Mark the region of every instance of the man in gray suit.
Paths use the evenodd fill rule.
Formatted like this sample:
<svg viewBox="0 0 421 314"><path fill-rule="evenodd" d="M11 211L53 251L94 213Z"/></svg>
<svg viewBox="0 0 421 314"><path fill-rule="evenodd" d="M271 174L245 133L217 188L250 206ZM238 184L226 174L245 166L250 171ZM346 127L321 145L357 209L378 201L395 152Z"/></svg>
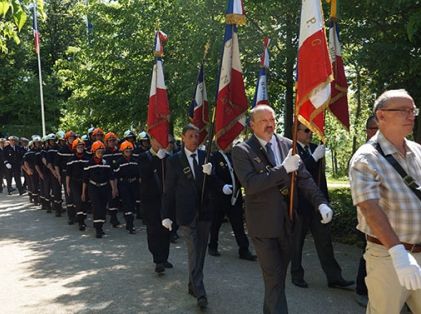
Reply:
<svg viewBox="0 0 421 314"><path fill-rule="evenodd" d="M290 179L290 173L297 171L296 193L308 199L320 213L323 221L328 223L332 218L333 213L323 195L302 163L298 154L292 155L290 148L292 144L291 140L275 134L275 114L272 108L265 105L261 105L254 108L251 112L250 126L254 134L250 139L234 147L232 154L235 171L245 190L246 222L249 234L253 242L262 271L265 287L265 293L263 310L265 314L272 314L289 313L285 293L285 279L291 251L292 231L292 224L288 215L288 206Z"/></svg>

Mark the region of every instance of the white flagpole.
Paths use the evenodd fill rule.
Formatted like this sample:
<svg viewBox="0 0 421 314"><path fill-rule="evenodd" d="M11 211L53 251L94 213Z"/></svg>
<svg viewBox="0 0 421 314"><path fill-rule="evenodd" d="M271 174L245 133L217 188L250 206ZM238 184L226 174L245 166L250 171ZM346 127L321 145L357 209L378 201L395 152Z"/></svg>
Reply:
<svg viewBox="0 0 421 314"><path fill-rule="evenodd" d="M41 111L42 131L42 136L46 136L45 118L44 107L43 89L42 80L41 62L40 55L40 45L38 41L37 45L38 45L36 53L37 53L38 65L39 78L40 94ZM34 25L35 29L38 33L39 35L37 20L37 7L36 0L34 2Z"/></svg>

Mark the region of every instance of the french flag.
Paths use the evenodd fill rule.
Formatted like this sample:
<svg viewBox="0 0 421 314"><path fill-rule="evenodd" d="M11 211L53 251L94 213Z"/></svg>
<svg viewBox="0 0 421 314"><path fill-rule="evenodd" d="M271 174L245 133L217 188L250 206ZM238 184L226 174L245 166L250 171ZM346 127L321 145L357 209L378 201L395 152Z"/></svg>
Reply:
<svg viewBox="0 0 421 314"><path fill-rule="evenodd" d="M270 56L268 46L269 48L270 40L267 36L266 38L265 36L263 45L264 49L262 56L261 55L260 68L254 98L252 108L256 106L266 104L264 105L269 105L268 93L267 86L267 74L269 67L269 60Z"/></svg>
<svg viewBox="0 0 421 314"><path fill-rule="evenodd" d="M240 58L240 54L236 22L241 23L245 20L242 1L229 0L226 18L226 24L224 40L224 46L221 64L219 79L215 118L215 134L217 146L224 151L243 130L246 122L245 115L248 105L245 90L242 70Z"/></svg>
<svg viewBox="0 0 421 314"><path fill-rule="evenodd" d="M34 5L32 9L33 15L33 21L32 25L34 37L34 48L36 53L39 54L40 52L40 34L38 28L37 18L37 14L36 5Z"/></svg>
<svg viewBox="0 0 421 314"><path fill-rule="evenodd" d="M296 102L298 115L298 119L322 139L324 139L324 110L328 107L331 94L330 82L333 80L331 63L326 38L321 4L319 0L302 0L302 6L299 39L298 62L298 78L296 86L297 91Z"/></svg>
<svg viewBox="0 0 421 314"><path fill-rule="evenodd" d="M168 39L166 34L160 31L156 31L155 36L155 49L154 53L155 57L155 63L153 69L150 93L148 107L148 113L147 122L149 134L158 141L164 150L168 145L169 123L170 113L167 90L164 77L162 55L163 57L163 47Z"/></svg>
<svg viewBox="0 0 421 314"><path fill-rule="evenodd" d="M199 142L202 144L205 140L208 133L207 131L207 127L209 123L209 114L207 93L206 89L204 73L204 64L202 63L200 67L195 90L192 102L189 108L189 116L191 123L199 129L200 133Z"/></svg>

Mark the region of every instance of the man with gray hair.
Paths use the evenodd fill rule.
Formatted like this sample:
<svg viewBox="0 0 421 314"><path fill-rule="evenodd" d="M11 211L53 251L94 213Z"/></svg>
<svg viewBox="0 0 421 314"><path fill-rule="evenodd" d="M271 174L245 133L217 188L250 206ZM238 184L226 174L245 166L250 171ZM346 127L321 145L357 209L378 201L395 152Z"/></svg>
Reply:
<svg viewBox="0 0 421 314"><path fill-rule="evenodd" d="M298 193L307 198L314 208L320 212L323 223L328 223L332 218L333 213L323 195L302 163L299 155L291 152L291 140L275 134L275 114L272 108L266 105L261 105L254 108L251 112L250 125L254 135L248 140L234 147L232 154L234 168L239 180L245 189L245 201L246 221L249 234L253 242L262 272L265 285L265 293L263 310L265 314L272 314L289 313L285 293L285 279L288 265L291 257L292 223L288 215L288 209L290 178L292 172L297 172L297 185Z"/></svg>
<svg viewBox="0 0 421 314"><path fill-rule="evenodd" d="M353 203L357 206L358 216L358 229L366 234L367 245L364 257L366 261L367 273L366 282L368 289L369 302L367 308L367 313L400 313L405 301L413 313L421 313L421 233L421 193L419 185L421 184L421 145L406 139L413 129L415 118L419 112L411 96L403 89L385 91L374 103L374 113L378 123L379 131L365 144L359 148L352 158L349 173Z"/></svg>

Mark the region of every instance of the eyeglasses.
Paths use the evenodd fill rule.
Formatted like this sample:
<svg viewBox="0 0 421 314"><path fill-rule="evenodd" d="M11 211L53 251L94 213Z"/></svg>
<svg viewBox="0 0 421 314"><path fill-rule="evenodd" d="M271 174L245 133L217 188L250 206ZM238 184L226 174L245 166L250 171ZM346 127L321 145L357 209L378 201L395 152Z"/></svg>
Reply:
<svg viewBox="0 0 421 314"><path fill-rule="evenodd" d="M419 114L420 109L418 108L414 108L410 109L380 109L378 110L393 112L400 112L401 116L403 116L407 117L411 115L414 116L418 116Z"/></svg>
<svg viewBox="0 0 421 314"><path fill-rule="evenodd" d="M307 128L305 129L297 129L300 130L306 133L310 133L311 131L311 130Z"/></svg>

